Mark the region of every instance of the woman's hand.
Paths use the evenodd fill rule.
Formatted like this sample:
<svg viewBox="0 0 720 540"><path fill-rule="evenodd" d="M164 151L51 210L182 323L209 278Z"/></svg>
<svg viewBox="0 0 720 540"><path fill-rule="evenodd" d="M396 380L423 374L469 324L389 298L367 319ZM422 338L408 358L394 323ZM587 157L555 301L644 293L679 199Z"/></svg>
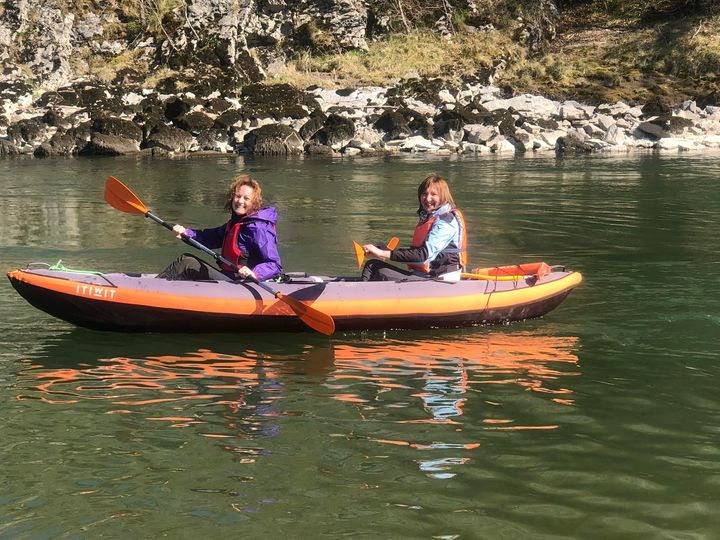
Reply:
<svg viewBox="0 0 720 540"><path fill-rule="evenodd" d="M388 250L383 250L372 244L367 244L362 246L363 251L366 255L370 255L382 259L389 259L392 253Z"/></svg>
<svg viewBox="0 0 720 540"><path fill-rule="evenodd" d="M251 269L246 266L243 266L239 269L238 274L242 279L248 279L246 278L251 277L256 280L257 280L257 278L255 274Z"/></svg>
<svg viewBox="0 0 720 540"><path fill-rule="evenodd" d="M186 233L186 228L183 226L179 224L175 224L173 227L173 231L175 232L178 239L182 239L182 235Z"/></svg>

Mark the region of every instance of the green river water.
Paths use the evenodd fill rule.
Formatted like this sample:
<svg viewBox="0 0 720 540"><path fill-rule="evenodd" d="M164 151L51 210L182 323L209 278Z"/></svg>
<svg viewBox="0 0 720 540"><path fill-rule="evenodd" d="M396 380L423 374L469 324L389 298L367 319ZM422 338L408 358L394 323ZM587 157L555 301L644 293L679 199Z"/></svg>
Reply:
<svg viewBox="0 0 720 540"><path fill-rule="evenodd" d="M102 199L106 176L120 177L158 216L190 226L219 225L224 219L219 194L235 173L246 170L261 179L266 199L278 207L280 249L286 269L338 275L358 272L350 240L382 242L395 235L407 246L413 229L416 186L429 171L447 175L470 228L470 264L475 267L541 260L582 271L585 281L559 308L541 319L505 326L456 330L364 332L325 337L317 334L122 334L78 329L34 309L15 293L7 279L1 287L0 421L0 538L318 538L720 538L720 155L649 155L626 157L437 159L408 157L348 160L116 159L4 160L0 162L0 264L5 271L39 261L101 271L158 271L186 248L163 228L146 219L117 212Z"/></svg>

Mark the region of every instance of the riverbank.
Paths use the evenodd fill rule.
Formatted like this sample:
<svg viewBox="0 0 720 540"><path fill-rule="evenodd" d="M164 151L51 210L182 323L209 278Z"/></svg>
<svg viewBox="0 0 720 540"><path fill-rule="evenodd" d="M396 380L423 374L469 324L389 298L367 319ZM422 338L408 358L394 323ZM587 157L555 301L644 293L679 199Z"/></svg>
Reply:
<svg viewBox="0 0 720 540"><path fill-rule="evenodd" d="M488 81L473 80L457 85L438 79L418 79L403 80L395 86L299 90L287 84L268 85L259 83L243 86L239 92L169 93L142 87L119 88L92 82L80 82L48 92L35 99L28 85L4 83L0 96L0 107L8 124L0 128L0 156L129 155L175 156L201 152L270 155L353 155L387 153L473 154L559 152L629 152L634 150L697 151L720 148L720 107L688 100L673 109L659 102L635 106L620 101L595 106L571 100L560 101L530 94L512 96Z"/></svg>
<svg viewBox="0 0 720 540"><path fill-rule="evenodd" d="M178 156L201 153L277 155L352 155L385 153L486 154L566 152L701 151L720 147L720 87L716 78L720 61L720 14L701 1L680 17L677 3L639 3L636 10L611 2L565 5L561 10L550 0L484 7L467 2L435 4L426 11L409 9L416 3L402 1L391 7L378 0L360 4L344 0L326 5L309 2L292 8L281 1L239 9L233 2L197 0L150 7L133 1L111 6L59 4L41 12L22 2L0 12L0 37L15 45L0 54L0 156L129 155Z"/></svg>

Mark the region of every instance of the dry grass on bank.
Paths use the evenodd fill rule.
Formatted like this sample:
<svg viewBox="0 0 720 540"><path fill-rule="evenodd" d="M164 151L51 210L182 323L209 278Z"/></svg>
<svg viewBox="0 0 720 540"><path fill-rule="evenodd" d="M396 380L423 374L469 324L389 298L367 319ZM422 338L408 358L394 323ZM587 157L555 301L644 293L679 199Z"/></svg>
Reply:
<svg viewBox="0 0 720 540"><path fill-rule="evenodd" d="M401 79L414 76L454 78L462 75L471 74L482 68L490 67L493 61L513 51L517 54L519 48L505 35L495 30L481 33L456 34L451 41L429 33L414 33L390 36L387 40L371 43L367 52L356 51L319 57L303 54L290 62L286 68L274 74L268 82L289 83L302 88L314 84L334 87L354 85L389 85Z"/></svg>
<svg viewBox="0 0 720 540"><path fill-rule="evenodd" d="M286 82L302 88L315 84L326 87L362 85L389 85L402 78L413 76L454 78L475 72L501 58L506 60L507 68L499 74L496 84L508 85L518 92L531 92L558 98L588 99L592 101L645 100L663 84L669 97L680 99L697 91L698 83L720 84L720 17L689 18L650 25L641 25L635 21L612 24L608 21L597 21L598 27L566 28L544 54L533 57L507 33L496 30L471 34L458 33L449 41L429 33L415 33L393 36L386 41L371 43L367 52L354 52L316 57L305 54L290 62L286 68L273 75L268 82Z"/></svg>
<svg viewBox="0 0 720 540"><path fill-rule="evenodd" d="M606 102L618 100L644 101L655 93L665 93L673 102L698 95L720 83L720 17L700 19L689 19L650 26L628 26L600 27L566 31L554 42L546 55L537 59L521 58L502 78L518 90L544 93L561 97L584 97Z"/></svg>
<svg viewBox="0 0 720 540"><path fill-rule="evenodd" d="M499 72L494 84L511 87L516 93L529 92L559 99L571 98L586 101L613 102L619 100L642 102L655 93L666 93L674 102L720 86L720 15L688 16L669 18L651 23L640 20L644 11L630 12L630 5L619 0L597 0L561 14L562 25L557 36L543 55L530 56L525 46L517 41L518 22L511 19L503 29L469 32L459 31L449 40L425 30L390 36L385 40L369 43L369 50L317 56L302 52L286 65L269 74L268 83L289 83L299 88L315 85L332 88L366 85L389 86L401 79L416 76L455 79L476 73L503 60L506 68ZM147 74L146 86L153 87L161 79L175 74L167 68L157 69L140 60L136 54L127 52L109 61L82 50L71 61L77 73L95 76L108 82L122 69L132 67ZM166 13L179 0L162 0L151 11L147 0L112 0L113 3L136 6L138 19L148 23L155 12ZM120 35L130 27L116 30Z"/></svg>

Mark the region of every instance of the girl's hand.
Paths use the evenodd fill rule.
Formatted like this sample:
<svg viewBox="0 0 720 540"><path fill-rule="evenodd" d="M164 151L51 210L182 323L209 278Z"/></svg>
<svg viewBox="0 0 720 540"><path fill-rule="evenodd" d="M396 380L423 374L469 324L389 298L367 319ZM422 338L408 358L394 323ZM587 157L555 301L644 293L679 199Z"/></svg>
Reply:
<svg viewBox="0 0 720 540"><path fill-rule="evenodd" d="M257 278L253 271L249 268L246 266L244 266L239 269L238 274L242 279L248 279L246 278L251 277L256 280L257 280Z"/></svg>
<svg viewBox="0 0 720 540"><path fill-rule="evenodd" d="M186 228L183 226L179 224L175 224L173 227L173 231L175 232L178 239L182 239L182 235L186 233Z"/></svg>
<svg viewBox="0 0 720 540"><path fill-rule="evenodd" d="M386 259L390 258L391 252L388 250L383 250L372 244L367 244L362 246L363 251L366 255L370 255L382 259Z"/></svg>

